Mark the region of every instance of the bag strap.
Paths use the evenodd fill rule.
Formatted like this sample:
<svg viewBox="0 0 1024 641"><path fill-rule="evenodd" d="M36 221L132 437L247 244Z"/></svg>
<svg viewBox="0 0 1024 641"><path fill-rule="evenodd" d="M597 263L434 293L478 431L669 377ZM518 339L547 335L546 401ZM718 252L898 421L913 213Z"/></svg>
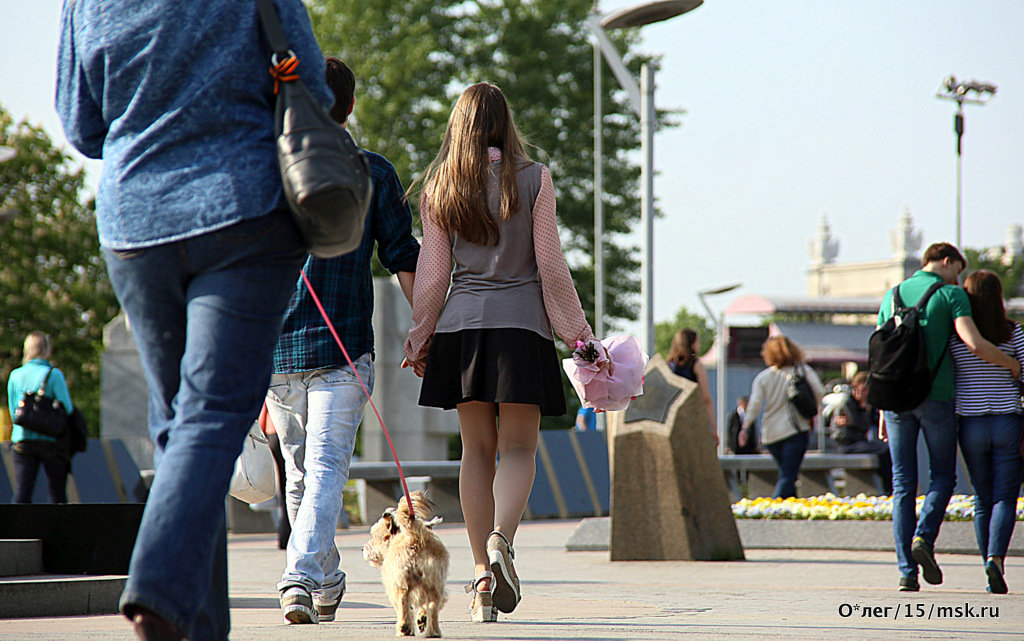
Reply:
<svg viewBox="0 0 1024 641"><path fill-rule="evenodd" d="M43 396L45 395L45 391L48 383L48 380L54 369L52 366L51 366L43 380L41 385L37 393L38 395Z"/></svg>
<svg viewBox="0 0 1024 641"><path fill-rule="evenodd" d="M944 282L940 281L936 283L933 283L925 292L915 306L915 308L919 313L923 311L928 301L933 294L944 286Z"/></svg>
<svg viewBox="0 0 1024 641"><path fill-rule="evenodd" d="M264 34L272 50L282 59L288 55L289 50L289 46L287 38L280 23L278 13L272 1L273 0L256 0L261 23L263 28Z"/></svg>

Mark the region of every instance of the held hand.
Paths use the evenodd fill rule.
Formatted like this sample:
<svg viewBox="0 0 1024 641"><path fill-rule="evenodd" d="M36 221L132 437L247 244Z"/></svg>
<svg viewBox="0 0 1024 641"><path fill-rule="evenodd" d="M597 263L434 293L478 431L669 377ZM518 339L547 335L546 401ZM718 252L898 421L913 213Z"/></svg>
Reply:
<svg viewBox="0 0 1024 641"><path fill-rule="evenodd" d="M879 440L883 442L888 442L887 431L886 424L883 416L880 416L879 422L878 433Z"/></svg>
<svg viewBox="0 0 1024 641"><path fill-rule="evenodd" d="M425 362L421 361L417 361L411 362L406 357L401 364L401 368L412 368L415 374L416 375L421 378L424 376L425 368Z"/></svg>
<svg viewBox="0 0 1024 641"><path fill-rule="evenodd" d="M740 447L745 447L749 439L749 430L746 428L742 428L739 432L737 436L737 442Z"/></svg>
<svg viewBox="0 0 1024 641"><path fill-rule="evenodd" d="M835 424L840 427L846 427L849 423L849 419L846 414L842 413L836 415L835 420Z"/></svg>

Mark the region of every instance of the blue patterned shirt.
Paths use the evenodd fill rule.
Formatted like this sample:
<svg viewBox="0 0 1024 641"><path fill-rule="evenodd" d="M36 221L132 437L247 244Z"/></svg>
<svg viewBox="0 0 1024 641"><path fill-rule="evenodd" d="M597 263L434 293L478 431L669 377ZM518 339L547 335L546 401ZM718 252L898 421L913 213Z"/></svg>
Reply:
<svg viewBox="0 0 1024 641"><path fill-rule="evenodd" d="M274 83L269 73L271 51L260 28L256 3L233 0L206 0L202 2L155 2L151 0L64 0L59 48L56 106L69 142L87 157L104 159L95 203L100 244L111 249L141 248L193 237L266 214L284 204L274 131ZM275 0L283 30L300 62L298 73L311 92L327 108L334 98L326 85L324 59L312 31L308 12L301 0Z"/></svg>
<svg viewBox="0 0 1024 641"><path fill-rule="evenodd" d="M379 154L364 151L369 161L373 183L373 200L367 215L363 239L357 249L349 254L330 259L308 258L304 269L345 347L353 361L363 354L373 353L372 315L373 311L372 253L376 244L378 258L383 266L391 272L415 272L419 251L419 244L412 234L412 215L400 180L392 164ZM274 372L281 374L340 367L347 364L300 276L288 307L282 333L274 353Z"/></svg>

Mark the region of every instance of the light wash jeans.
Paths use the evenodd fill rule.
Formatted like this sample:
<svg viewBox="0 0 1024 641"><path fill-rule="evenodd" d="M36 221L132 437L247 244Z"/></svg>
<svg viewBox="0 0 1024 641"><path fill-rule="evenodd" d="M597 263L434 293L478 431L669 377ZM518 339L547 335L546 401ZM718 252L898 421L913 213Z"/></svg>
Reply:
<svg viewBox="0 0 1024 641"><path fill-rule="evenodd" d="M899 571L903 577L917 577L918 566L911 556L912 539L917 536L934 546L947 506L955 487L956 473L957 428L953 402L927 399L912 411L899 413L888 411L884 412L893 468L893 503L892 514L895 544ZM922 430L929 455L930 480L919 517L915 520L918 469L917 450L918 435Z"/></svg>
<svg viewBox="0 0 1024 641"><path fill-rule="evenodd" d="M129 251L103 250L111 283L128 317L149 389L149 433L155 445L156 472L136 539L120 609L127 614L142 606L183 630L191 641L224 641L229 633L225 499L234 465L250 426L258 414L271 376L273 348L280 334L285 311L299 270L307 256L288 213L280 211L190 239Z"/></svg>
<svg viewBox="0 0 1024 641"><path fill-rule="evenodd" d="M1022 418L1020 414L992 414L977 416L960 416L959 441L975 492L975 511L974 522L979 549L982 557L1006 555L1015 525L1017 499L1021 483L1022 460L1018 449L1021 437Z"/></svg>
<svg viewBox="0 0 1024 641"><path fill-rule="evenodd" d="M301 585L312 593L315 602L329 604L339 600L345 589L345 574L340 568L341 557L334 540L342 504L342 492L347 480L357 432L367 398L349 366L338 369L324 369L301 373L273 375L267 398L268 412L278 433L286 466L286 504L292 531L287 547L287 565L278 588L282 592L291 586ZM357 372L372 393L375 369L370 354L365 354L354 361Z"/></svg>

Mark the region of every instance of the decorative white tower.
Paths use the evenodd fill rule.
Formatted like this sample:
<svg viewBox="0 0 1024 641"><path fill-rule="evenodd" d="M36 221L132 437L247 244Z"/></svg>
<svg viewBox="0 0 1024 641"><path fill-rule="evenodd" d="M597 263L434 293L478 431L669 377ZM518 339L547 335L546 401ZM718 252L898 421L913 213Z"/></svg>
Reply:
<svg viewBox="0 0 1024 641"><path fill-rule="evenodd" d="M808 247L811 259L812 268L817 266L834 263L839 253L839 241L832 236L831 232L831 228L826 214L823 214L817 228L816 235L808 242Z"/></svg>
<svg viewBox="0 0 1024 641"><path fill-rule="evenodd" d="M913 220L908 207L905 205L899 218L897 228L890 231L890 243L894 258L903 260L917 256L922 244L922 232L914 229Z"/></svg>

